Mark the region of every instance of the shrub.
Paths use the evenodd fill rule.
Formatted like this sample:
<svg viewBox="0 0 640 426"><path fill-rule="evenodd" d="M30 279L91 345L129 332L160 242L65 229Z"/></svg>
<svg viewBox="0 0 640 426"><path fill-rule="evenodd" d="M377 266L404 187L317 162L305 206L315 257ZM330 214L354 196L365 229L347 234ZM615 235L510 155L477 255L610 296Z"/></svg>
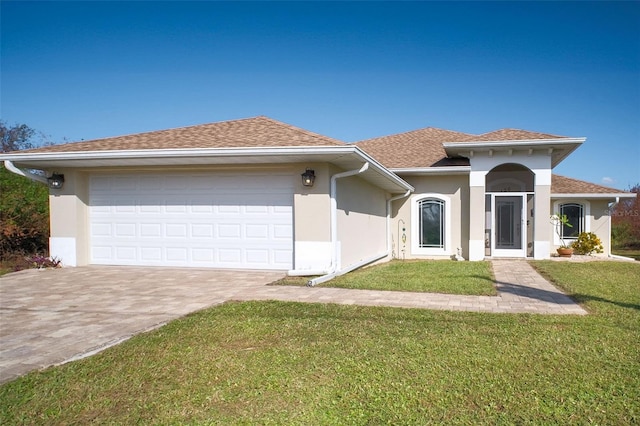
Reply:
<svg viewBox="0 0 640 426"><path fill-rule="evenodd" d="M14 255L29 255L48 251L49 227L48 192L47 186L9 172L0 163L0 260L7 260Z"/></svg>
<svg viewBox="0 0 640 426"><path fill-rule="evenodd" d="M601 240L597 236L597 235L591 232L583 232L578 235L577 241L573 242L572 247L577 254L590 255L595 252L596 253L603 253L603 246Z"/></svg>

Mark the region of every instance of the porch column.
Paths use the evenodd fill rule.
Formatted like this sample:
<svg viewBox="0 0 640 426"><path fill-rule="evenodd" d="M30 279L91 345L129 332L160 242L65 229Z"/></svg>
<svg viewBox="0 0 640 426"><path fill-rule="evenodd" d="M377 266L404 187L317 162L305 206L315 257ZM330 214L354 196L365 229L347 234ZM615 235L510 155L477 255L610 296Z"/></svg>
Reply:
<svg viewBox="0 0 640 426"><path fill-rule="evenodd" d="M535 173L534 200L534 259L549 259L552 246L550 240L552 233L552 226L550 218L551 213L550 209L551 185L551 169L532 170Z"/></svg>
<svg viewBox="0 0 640 426"><path fill-rule="evenodd" d="M486 171L470 171L470 191L469 195L470 199L469 208L469 261L479 261L484 260L485 254L484 229L485 231L485 181Z"/></svg>

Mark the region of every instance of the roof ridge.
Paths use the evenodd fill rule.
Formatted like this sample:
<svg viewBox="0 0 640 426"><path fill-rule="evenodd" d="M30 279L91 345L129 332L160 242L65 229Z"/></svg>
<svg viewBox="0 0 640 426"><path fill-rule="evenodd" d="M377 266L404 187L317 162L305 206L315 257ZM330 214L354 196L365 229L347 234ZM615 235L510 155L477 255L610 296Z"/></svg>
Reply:
<svg viewBox="0 0 640 426"><path fill-rule="evenodd" d="M286 126L294 130L302 132L312 137L325 140L328 139L341 144L347 144L346 142L335 138L323 135L319 133L315 132L278 120L272 118L264 115L261 115L253 118L262 118L277 124Z"/></svg>
<svg viewBox="0 0 640 426"><path fill-rule="evenodd" d="M446 132L451 133L456 133L471 136L478 136L469 133L452 130L436 127L430 126L426 127L412 130L390 134L371 138L361 140L353 142L355 144L386 138L391 138L403 135L408 135L420 132L428 131L429 130Z"/></svg>

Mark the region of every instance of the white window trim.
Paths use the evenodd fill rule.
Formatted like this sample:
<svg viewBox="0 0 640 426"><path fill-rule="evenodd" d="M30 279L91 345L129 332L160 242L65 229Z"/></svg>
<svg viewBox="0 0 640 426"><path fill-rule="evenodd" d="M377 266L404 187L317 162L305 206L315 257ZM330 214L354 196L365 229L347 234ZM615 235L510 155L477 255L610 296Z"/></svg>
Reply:
<svg viewBox="0 0 640 426"><path fill-rule="evenodd" d="M583 232L590 232L590 202L585 200L573 199L564 199L555 201L554 200L552 214L560 213L560 206L567 204L579 204L583 206L584 223L584 227ZM561 224L555 224L553 229L554 235L554 244L558 246L562 245L563 243L559 236L558 230ZM566 237L563 241L569 244L578 239L575 237Z"/></svg>
<svg viewBox="0 0 640 426"><path fill-rule="evenodd" d="M451 239L451 198L445 195L436 193L425 193L414 195L411 199L411 253L414 255L449 255L453 254ZM418 210L419 202L428 198L436 199L444 202L444 218L445 222L444 237L444 248L432 248L434 247L425 248L419 247L420 235L419 237L420 223L419 225L420 216Z"/></svg>

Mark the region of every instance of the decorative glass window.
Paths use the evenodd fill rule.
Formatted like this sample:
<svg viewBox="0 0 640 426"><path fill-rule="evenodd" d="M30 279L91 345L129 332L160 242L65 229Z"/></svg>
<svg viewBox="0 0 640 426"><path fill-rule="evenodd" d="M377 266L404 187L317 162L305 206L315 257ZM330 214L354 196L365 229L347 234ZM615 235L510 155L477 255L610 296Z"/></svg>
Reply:
<svg viewBox="0 0 640 426"><path fill-rule="evenodd" d="M561 231L562 239L576 239L581 232L584 232L584 208L582 204L572 203L569 203L560 205L560 215L566 215L568 222L571 226L563 225Z"/></svg>
<svg viewBox="0 0 640 426"><path fill-rule="evenodd" d="M445 205L444 201L438 199L429 198L418 201L419 223L419 248L437 248L444 249L445 243Z"/></svg>

